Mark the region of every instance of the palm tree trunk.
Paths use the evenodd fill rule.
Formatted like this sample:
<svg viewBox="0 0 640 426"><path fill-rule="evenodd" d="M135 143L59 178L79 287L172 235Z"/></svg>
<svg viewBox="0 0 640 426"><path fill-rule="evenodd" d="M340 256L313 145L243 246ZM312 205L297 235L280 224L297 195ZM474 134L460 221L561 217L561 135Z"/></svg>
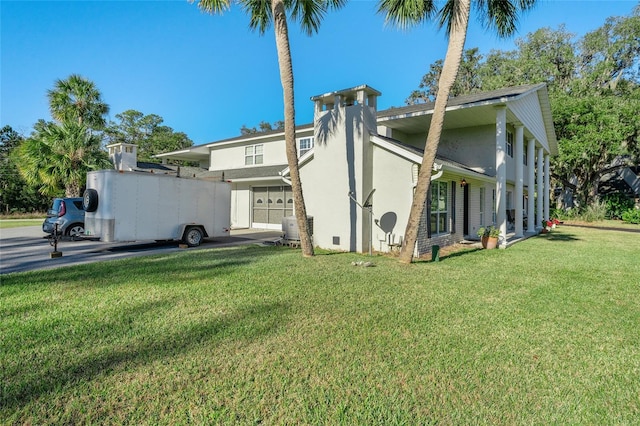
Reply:
<svg viewBox="0 0 640 426"><path fill-rule="evenodd" d="M412 262L419 229L420 219L423 213L427 196L430 190L431 178L432 171L442 131L449 94L457 76L465 43L470 9L470 0L460 0L456 3L459 10L458 19L451 24L448 47L438 85L438 91L436 96L435 105L428 133L422 161L415 190L414 198L411 208L405 232L404 242L399 257L399 262L408 264Z"/></svg>
<svg viewBox="0 0 640 426"><path fill-rule="evenodd" d="M272 10L281 82L283 87L286 154L290 173L294 203L294 209L301 241L302 253L304 257L310 257L314 255L313 247L307 222L307 217L300 178L295 133L294 83L287 23L283 0L272 0Z"/></svg>

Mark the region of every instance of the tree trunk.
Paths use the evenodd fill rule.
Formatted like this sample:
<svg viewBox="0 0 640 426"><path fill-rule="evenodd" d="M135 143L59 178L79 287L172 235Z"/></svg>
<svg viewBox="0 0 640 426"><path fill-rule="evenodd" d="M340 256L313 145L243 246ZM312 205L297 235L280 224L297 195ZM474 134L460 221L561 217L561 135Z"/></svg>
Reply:
<svg viewBox="0 0 640 426"><path fill-rule="evenodd" d="M305 258L315 255L307 221L307 217L300 177L299 173L298 154L296 145L295 124L294 87L293 74L286 16L283 0L272 0L272 10L281 82L283 88L286 155L290 173L294 203L294 209L301 242L302 253Z"/></svg>
<svg viewBox="0 0 640 426"><path fill-rule="evenodd" d="M414 196L405 232L404 241L399 257L399 262L408 264L412 262L418 235L420 219L424 209L431 182L431 175L442 131L447 104L450 91L456 79L465 43L470 9L470 0L458 0L457 5L458 10L454 13L457 18L453 20L449 37L448 47L439 81L435 105L428 133L424 152Z"/></svg>

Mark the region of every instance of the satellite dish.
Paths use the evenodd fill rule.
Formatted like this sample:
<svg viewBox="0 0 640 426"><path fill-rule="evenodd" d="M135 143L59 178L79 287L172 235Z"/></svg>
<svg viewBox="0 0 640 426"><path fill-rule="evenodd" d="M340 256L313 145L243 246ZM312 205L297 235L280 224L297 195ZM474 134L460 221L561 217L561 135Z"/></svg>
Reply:
<svg viewBox="0 0 640 426"><path fill-rule="evenodd" d="M371 191L365 200L363 204L363 207L371 207L372 205L371 199L376 190L377 189L372 189Z"/></svg>

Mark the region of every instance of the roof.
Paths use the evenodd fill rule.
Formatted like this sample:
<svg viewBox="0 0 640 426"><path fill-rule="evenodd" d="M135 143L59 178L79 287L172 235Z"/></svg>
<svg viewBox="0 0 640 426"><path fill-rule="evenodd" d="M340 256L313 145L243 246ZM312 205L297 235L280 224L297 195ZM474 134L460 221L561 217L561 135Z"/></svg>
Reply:
<svg viewBox="0 0 640 426"><path fill-rule="evenodd" d="M281 179L280 172L287 167L287 163L282 165L265 166L246 168L225 170L221 172L215 172L219 174L222 173L223 180L253 179L264 178L274 178Z"/></svg>
<svg viewBox="0 0 640 426"><path fill-rule="evenodd" d="M447 115L445 119L445 129L451 127L460 127L461 122L465 127L482 125L494 122L495 116L492 106L512 101L520 97L537 91L542 108L544 127L551 152L557 154L557 142L553 126L546 85L543 83L504 88L496 90L460 96L449 99L447 105ZM408 133L415 133L428 129L435 102L391 108L377 112L377 119L379 124ZM156 155L160 158L172 158L194 160L189 153L206 158L210 148L223 146L227 144L244 143L278 137L284 138L284 130L273 130L271 131L241 135L235 137L193 146L182 150ZM313 130L313 122L296 126L296 132ZM379 93L365 85L356 87L373 92ZM508 121L518 121L515 116L511 115ZM332 92L329 94L341 93L352 89L346 89L342 91ZM324 94L313 98L318 98L330 95Z"/></svg>
<svg viewBox="0 0 640 426"><path fill-rule="evenodd" d="M534 84L530 85L526 85L504 88L496 90L466 95L450 98L447 103L447 108L455 106L468 105L493 101L499 101L504 102L512 98L519 96L532 90L539 88L545 84ZM426 103L411 105L403 107L394 107L378 112L377 118L387 117L410 113L421 112L425 112L433 110L435 106L435 101Z"/></svg>

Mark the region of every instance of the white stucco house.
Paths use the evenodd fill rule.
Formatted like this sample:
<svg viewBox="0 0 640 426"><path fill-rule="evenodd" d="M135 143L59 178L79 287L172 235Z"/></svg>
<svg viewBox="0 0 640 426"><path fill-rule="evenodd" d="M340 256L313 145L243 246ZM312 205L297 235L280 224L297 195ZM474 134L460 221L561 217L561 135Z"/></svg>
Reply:
<svg viewBox="0 0 640 426"><path fill-rule="evenodd" d="M296 127L301 179L308 215L313 217L313 239L315 247L360 252L393 250L402 242L434 104L423 104L377 111L377 99L382 93L365 85L312 97L314 122ZM431 194L418 238L417 255L428 253L433 245L443 246L475 238L478 227L494 224L502 229L501 247L506 247L508 238L517 239L537 232L543 219L549 218L549 158L558 151L546 85L539 84L514 87L450 99L432 177ZM159 158L198 161L200 165L232 184L232 226L236 228L281 229L282 217L294 215L283 131L272 131L213 142L159 155ZM370 208L361 208L370 194Z"/></svg>

